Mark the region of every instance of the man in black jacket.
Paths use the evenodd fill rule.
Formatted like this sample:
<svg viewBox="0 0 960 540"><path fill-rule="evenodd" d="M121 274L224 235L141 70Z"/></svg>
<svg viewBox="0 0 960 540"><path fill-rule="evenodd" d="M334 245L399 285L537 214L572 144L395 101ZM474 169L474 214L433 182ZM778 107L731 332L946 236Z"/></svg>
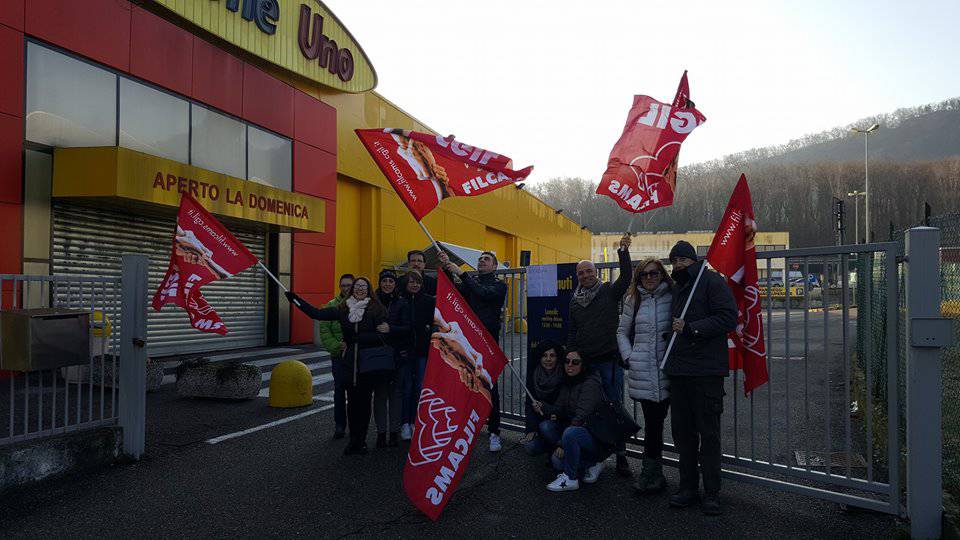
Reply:
<svg viewBox="0 0 960 540"><path fill-rule="evenodd" d="M623 368L616 337L619 319L620 303L631 281L632 270L629 249L632 240L628 233L621 238L618 251L619 265L619 276L614 282L600 282L594 263L588 260L580 261L577 266L578 286L570 302L568 321L567 358L579 358L588 366L600 374L607 398L619 402L623 400ZM618 473L628 477L631 473L624 446L616 448Z"/></svg>
<svg viewBox="0 0 960 540"><path fill-rule="evenodd" d="M676 287L672 301L673 329L678 335L663 370L670 380L672 435L679 454L680 484L678 492L669 499L672 507L686 507L698 500L699 486L698 462L703 476L704 498L700 508L706 515L718 515L723 512L719 502L721 445L720 438L720 420L723 409L724 379L728 373L728 357L727 336L737 325L737 307L732 293L720 274L705 269L695 290L693 286L705 262L697 260L697 253L691 244L680 240L669 253ZM692 293L692 298L685 316L680 318L684 305Z"/></svg>
<svg viewBox="0 0 960 540"><path fill-rule="evenodd" d="M457 288L483 325L498 343L501 326L501 315L507 292L507 285L497 278L494 272L499 264L495 254L488 251L482 252L478 260L476 276L466 273L450 260L446 253L441 251L439 255L441 266L450 274L459 278ZM489 448L491 452L499 452L503 446L500 437L500 419L498 386L494 383L491 393L492 406L487 425L490 435Z"/></svg>

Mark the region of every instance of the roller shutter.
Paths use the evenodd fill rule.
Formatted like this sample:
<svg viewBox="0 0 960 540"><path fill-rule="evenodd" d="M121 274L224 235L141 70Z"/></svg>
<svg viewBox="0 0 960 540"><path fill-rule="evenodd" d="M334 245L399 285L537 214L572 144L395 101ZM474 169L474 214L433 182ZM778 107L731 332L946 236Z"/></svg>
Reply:
<svg viewBox="0 0 960 540"><path fill-rule="evenodd" d="M52 270L53 275L73 275L119 277L121 272L121 253L147 254L150 260L148 289L152 297L168 266L174 217L160 218L109 211L55 201L53 217ZM229 331L226 337L192 330L185 310L166 305L160 313L148 308L148 353L154 357L247 347L261 346L266 343L265 283L263 275L254 267L228 279L203 286L203 294L225 322ZM265 234L232 230L235 236L256 256L262 260L265 252Z"/></svg>

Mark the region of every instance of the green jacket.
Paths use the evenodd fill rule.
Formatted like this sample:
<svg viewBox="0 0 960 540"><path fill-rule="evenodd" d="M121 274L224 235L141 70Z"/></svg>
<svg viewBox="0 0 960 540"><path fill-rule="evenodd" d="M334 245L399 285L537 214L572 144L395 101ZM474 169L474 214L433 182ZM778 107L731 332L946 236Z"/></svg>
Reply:
<svg viewBox="0 0 960 540"><path fill-rule="evenodd" d="M319 321L319 332L320 338L323 348L333 356L339 356L341 352L340 345L343 340L342 331L339 321ZM336 307L345 299L338 294L323 307Z"/></svg>

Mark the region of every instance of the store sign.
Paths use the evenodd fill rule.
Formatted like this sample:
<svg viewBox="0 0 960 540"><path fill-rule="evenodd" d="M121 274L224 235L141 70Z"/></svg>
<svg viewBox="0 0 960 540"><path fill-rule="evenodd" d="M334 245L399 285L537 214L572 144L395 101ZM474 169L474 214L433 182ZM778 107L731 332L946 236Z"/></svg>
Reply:
<svg viewBox="0 0 960 540"><path fill-rule="evenodd" d="M181 193L189 193L213 214L270 224L284 228L315 232L325 232L325 202L321 199L237 178L119 147L55 149L53 197L78 198L116 198L174 207L179 206Z"/></svg>
<svg viewBox="0 0 960 540"><path fill-rule="evenodd" d="M317 82L343 91L357 93L371 90L377 85L377 76L369 59L348 31L320 0L199 0L187 2L179 0L152 0L198 27L242 49L282 68Z"/></svg>

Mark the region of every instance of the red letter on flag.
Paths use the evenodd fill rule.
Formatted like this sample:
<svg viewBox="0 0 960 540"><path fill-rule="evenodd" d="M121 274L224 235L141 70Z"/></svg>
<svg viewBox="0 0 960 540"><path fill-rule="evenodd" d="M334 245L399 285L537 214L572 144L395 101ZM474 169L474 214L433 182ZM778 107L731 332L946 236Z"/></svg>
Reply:
<svg viewBox="0 0 960 540"><path fill-rule="evenodd" d="M480 195L509 184L524 180L532 172L533 166L517 171L512 170L512 161L508 158L486 150L468 145L454 139L405 130L389 129L357 129L356 133L378 166L418 222L445 198L456 196L471 196Z"/></svg>
<svg viewBox="0 0 960 540"><path fill-rule="evenodd" d="M168 270L151 303L157 312L166 304L171 303L187 310L192 326L198 330L224 335L228 332L219 316L201 294L200 289L204 284L229 277L244 270L258 261L232 234L188 193L183 192L181 200Z"/></svg>
<svg viewBox="0 0 960 540"><path fill-rule="evenodd" d="M495 338L491 336L443 272L439 272L435 316L436 331L432 335L427 367L420 396L415 429L403 475L404 490L415 506L435 521L453 493L467 466L471 449L491 410L491 391L507 361Z"/></svg>
<svg viewBox="0 0 960 540"><path fill-rule="evenodd" d="M746 395L769 380L766 364L766 354L757 273L754 238L757 231L749 188L745 176L741 175L732 195L707 255L710 265L726 276L727 282L733 292L738 308L738 324L736 330L728 335L730 369L744 370L744 390Z"/></svg>
<svg viewBox="0 0 960 540"><path fill-rule="evenodd" d="M596 192L610 197L625 210L638 213L672 205L675 187L678 156L681 144L692 131L707 119L689 102L689 87L685 71L672 104L660 102L648 96L636 95L621 136L611 151L606 169Z"/></svg>

